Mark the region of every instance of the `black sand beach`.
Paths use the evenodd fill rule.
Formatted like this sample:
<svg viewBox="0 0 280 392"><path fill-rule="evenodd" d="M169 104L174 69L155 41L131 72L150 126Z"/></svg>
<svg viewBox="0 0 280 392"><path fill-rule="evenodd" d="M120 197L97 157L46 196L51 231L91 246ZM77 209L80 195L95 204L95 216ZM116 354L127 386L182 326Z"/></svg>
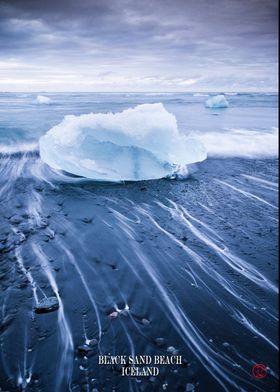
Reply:
<svg viewBox="0 0 280 392"><path fill-rule="evenodd" d="M204 392L235 391L276 391L277 346L277 161L273 159L209 159L193 168L193 173L185 180L164 180L116 184L100 183L53 172L42 163L36 152L1 156L1 243L0 282L1 286L0 369L1 391L105 391L200 391ZM173 354L183 355L183 365L161 366L158 377L121 377L119 366L98 366L98 355ZM251 373L254 363L265 363L269 374L262 380L255 379ZM55 307L38 311L38 302L47 297L54 297Z"/></svg>

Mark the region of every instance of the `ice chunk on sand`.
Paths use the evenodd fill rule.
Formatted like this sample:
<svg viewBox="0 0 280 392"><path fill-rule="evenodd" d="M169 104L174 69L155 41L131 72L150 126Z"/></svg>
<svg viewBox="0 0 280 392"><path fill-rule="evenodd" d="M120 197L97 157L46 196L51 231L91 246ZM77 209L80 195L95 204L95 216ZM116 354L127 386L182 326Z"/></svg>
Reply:
<svg viewBox="0 0 280 392"><path fill-rule="evenodd" d="M201 143L182 134L178 130L175 116L167 111L161 103L154 104L143 104L116 114L110 113L92 113L79 116L70 115L65 117L62 122L48 131L39 141L41 159L55 169L61 169L70 173L97 180L112 181L133 180L131 181L162 178L177 173L186 172L186 165L206 159L206 151Z"/></svg>
<svg viewBox="0 0 280 392"><path fill-rule="evenodd" d="M230 105L229 104L227 100L224 95L220 94L222 95L217 95L210 98L206 101L205 106L208 108L226 108Z"/></svg>
<svg viewBox="0 0 280 392"><path fill-rule="evenodd" d="M52 101L51 100L49 97L41 95L38 95L35 102L38 104L51 104Z"/></svg>

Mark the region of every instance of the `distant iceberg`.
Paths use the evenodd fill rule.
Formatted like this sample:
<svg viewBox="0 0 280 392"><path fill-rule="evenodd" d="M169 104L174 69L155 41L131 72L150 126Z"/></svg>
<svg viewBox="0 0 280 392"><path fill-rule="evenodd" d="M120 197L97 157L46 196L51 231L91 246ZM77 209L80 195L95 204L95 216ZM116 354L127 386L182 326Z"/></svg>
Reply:
<svg viewBox="0 0 280 392"><path fill-rule="evenodd" d="M229 104L227 100L224 95L220 94L221 95L217 95L210 98L206 101L205 106L208 108L215 108L213 109L220 108L226 108L230 105Z"/></svg>
<svg viewBox="0 0 280 392"><path fill-rule="evenodd" d="M131 181L157 179L177 174L179 176L187 171L187 165L204 160L207 156L205 149L200 142L179 133L175 116L167 111L161 103L154 104L143 104L116 114L110 113L92 113L79 116L70 115L65 117L61 123L51 129L39 140L40 154L43 161L53 168L63 170L70 173L96 180L111 181L120 181L127 180Z"/></svg>
<svg viewBox="0 0 280 392"><path fill-rule="evenodd" d="M49 97L41 95L38 95L35 101L36 103L41 105L43 104L47 104L47 105L52 103L52 101Z"/></svg>

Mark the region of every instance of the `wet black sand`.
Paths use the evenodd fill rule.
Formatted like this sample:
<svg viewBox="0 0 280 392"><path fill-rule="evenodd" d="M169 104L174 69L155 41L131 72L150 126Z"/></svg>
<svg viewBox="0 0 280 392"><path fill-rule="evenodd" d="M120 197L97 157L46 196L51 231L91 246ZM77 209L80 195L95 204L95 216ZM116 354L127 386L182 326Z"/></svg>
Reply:
<svg viewBox="0 0 280 392"><path fill-rule="evenodd" d="M100 391L195 391L208 392L231 391L277 391L277 386L277 245L277 160L210 159L197 166L190 177L184 181L166 180L121 184L103 184L54 174L42 164L37 154L2 156L0 266L1 302L0 322L0 391ZM97 365L98 354L167 354L175 351L184 357L182 366L161 366L159 377L121 377L119 367ZM58 299L58 309L45 313L36 312L36 303L43 298L53 296ZM267 377L262 380L254 379L250 370L255 363L264 363L269 367Z"/></svg>

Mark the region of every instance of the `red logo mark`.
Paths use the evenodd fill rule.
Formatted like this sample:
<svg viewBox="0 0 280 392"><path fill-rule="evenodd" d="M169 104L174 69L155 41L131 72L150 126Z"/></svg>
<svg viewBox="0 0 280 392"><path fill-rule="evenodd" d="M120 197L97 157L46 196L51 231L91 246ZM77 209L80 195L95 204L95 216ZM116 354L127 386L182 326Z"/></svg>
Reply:
<svg viewBox="0 0 280 392"><path fill-rule="evenodd" d="M252 373L255 378L258 379L262 379L266 377L267 375L267 366L264 364L255 364L252 369Z"/></svg>

